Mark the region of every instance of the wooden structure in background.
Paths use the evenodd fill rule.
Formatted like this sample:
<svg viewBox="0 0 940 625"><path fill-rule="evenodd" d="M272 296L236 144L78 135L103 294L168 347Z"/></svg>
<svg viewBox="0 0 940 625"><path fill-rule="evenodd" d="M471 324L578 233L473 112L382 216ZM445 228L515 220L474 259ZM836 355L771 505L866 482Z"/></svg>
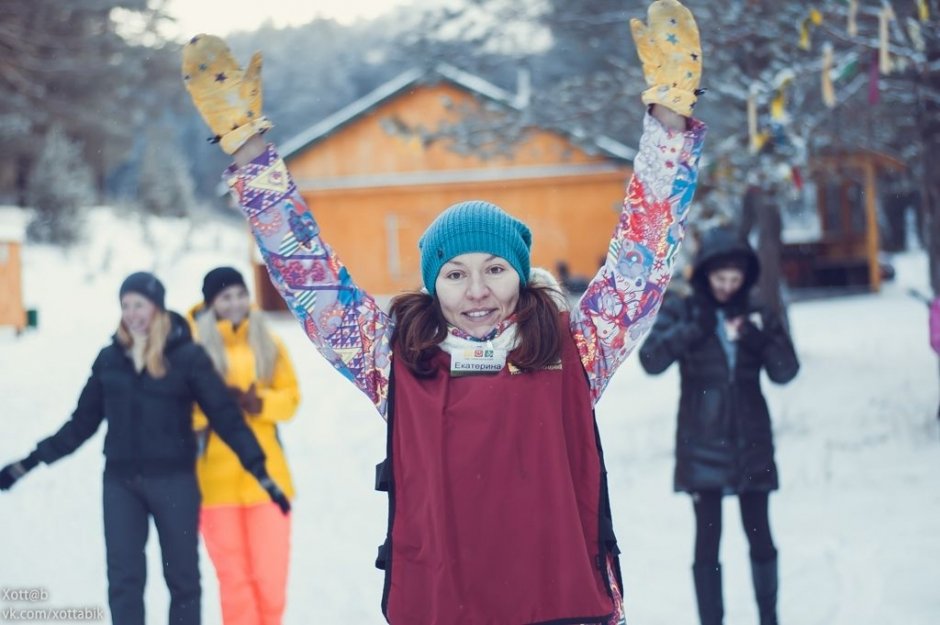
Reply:
<svg viewBox="0 0 940 625"><path fill-rule="evenodd" d="M526 222L533 231L533 264L554 270L559 260L567 263L573 275L593 276L606 252L621 206L635 151L607 137L583 141L558 131L530 127L514 145L487 145L492 154L456 150L453 141L434 133L442 124L455 123L467 116L492 116L495 122L504 111L520 110L524 103L517 97L477 77L443 64L431 72L409 71L279 146L287 166L321 227L324 239L335 249L359 285L374 294L392 294L421 286L418 238L444 207L470 198L491 201ZM277 298L262 268L256 274L259 305L268 308Z"/></svg>
<svg viewBox="0 0 940 625"><path fill-rule="evenodd" d="M27 325L27 312L24 306L23 297L21 249L24 236L23 228L20 224L21 218L14 214L6 215L0 210L0 326L12 326L18 333L23 331Z"/></svg>
<svg viewBox="0 0 940 625"><path fill-rule="evenodd" d="M795 288L834 287L864 289L877 292L881 287L880 246L878 220L879 201L878 178L882 172L898 172L906 169L904 162L884 154L866 150L824 155L812 158L809 170L817 188L817 207L820 225L821 237L815 241L788 244L783 247L783 271L789 286Z"/></svg>

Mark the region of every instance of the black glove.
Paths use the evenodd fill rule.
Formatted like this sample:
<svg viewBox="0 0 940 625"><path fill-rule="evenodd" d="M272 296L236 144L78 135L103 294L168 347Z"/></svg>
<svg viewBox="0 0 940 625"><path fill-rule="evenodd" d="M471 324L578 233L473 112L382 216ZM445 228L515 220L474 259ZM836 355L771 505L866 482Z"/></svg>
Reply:
<svg viewBox="0 0 940 625"><path fill-rule="evenodd" d="M291 504L287 497L277 484L271 478L264 467L260 467L251 471L273 502L276 503L285 516L291 511Z"/></svg>
<svg viewBox="0 0 940 625"><path fill-rule="evenodd" d="M758 313L753 313L745 318L741 324L739 331L739 336L738 340L739 344L750 350L758 352L762 350L770 341L770 334L763 327L762 316Z"/></svg>
<svg viewBox="0 0 940 625"><path fill-rule="evenodd" d="M715 333L717 326L717 317L714 308L694 299L689 304L689 315L688 320L681 329L681 334L682 338L687 345L696 345Z"/></svg>
<svg viewBox="0 0 940 625"><path fill-rule="evenodd" d="M705 304L697 302L693 304L691 312L691 321L697 325L703 337L707 337L716 332L718 322L716 313L714 308Z"/></svg>
<svg viewBox="0 0 940 625"><path fill-rule="evenodd" d="M0 472L0 490L5 491L11 488L13 484L38 465L39 461L34 454L30 454L27 458L7 465Z"/></svg>

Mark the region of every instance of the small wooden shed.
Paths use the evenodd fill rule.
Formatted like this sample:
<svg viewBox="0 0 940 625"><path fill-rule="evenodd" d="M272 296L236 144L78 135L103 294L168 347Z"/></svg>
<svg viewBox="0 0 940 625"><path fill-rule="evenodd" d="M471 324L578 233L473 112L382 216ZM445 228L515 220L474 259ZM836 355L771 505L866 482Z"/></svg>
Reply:
<svg viewBox="0 0 940 625"><path fill-rule="evenodd" d="M906 169L905 164L897 158L875 151L860 149L854 151L831 153L815 157L810 161L810 174L815 184L820 235L818 240L787 244L784 248L783 269L789 285L794 288L834 288L866 289L876 293L880 288L882 279L879 257L880 244L879 229L879 175L885 172L899 172Z"/></svg>
<svg viewBox="0 0 940 625"><path fill-rule="evenodd" d="M361 287L377 294L391 294L420 287L418 239L430 222L449 204L470 199L490 200L527 223L533 231L533 264L553 269L564 261L574 275L592 276L603 258L619 214L635 151L607 137L582 138L562 131L529 127L518 140L489 151L461 150L451 136L437 132L443 124L455 124L470 115L485 126L487 114L498 120L501 113L523 110L524 104L519 97L447 64L430 71L413 70L403 74L279 146L300 191L319 222L324 237L337 252ZM262 306L270 309L277 300L262 268L258 269L258 291Z"/></svg>
<svg viewBox="0 0 940 625"><path fill-rule="evenodd" d="M23 220L18 209L1 209L0 214L0 326L12 326L19 334L27 325L27 312L24 306L23 297L22 268L21 248L25 235Z"/></svg>

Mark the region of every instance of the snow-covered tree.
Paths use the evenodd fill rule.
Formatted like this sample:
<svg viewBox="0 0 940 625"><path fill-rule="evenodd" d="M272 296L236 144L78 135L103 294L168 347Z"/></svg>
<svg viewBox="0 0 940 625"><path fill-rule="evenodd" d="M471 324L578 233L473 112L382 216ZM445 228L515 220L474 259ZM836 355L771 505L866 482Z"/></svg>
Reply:
<svg viewBox="0 0 940 625"><path fill-rule="evenodd" d="M188 159L179 149L170 132L155 129L147 134L147 141L139 172L138 201L146 213L161 216L185 216L190 214L194 206L193 181L189 172Z"/></svg>
<svg viewBox="0 0 940 625"><path fill-rule="evenodd" d="M81 236L83 221L82 208L95 199L90 169L84 161L80 144L71 140L60 128L54 127L45 135L36 163L28 182L28 200L36 212L28 228L28 234L32 240L64 244L75 243Z"/></svg>
<svg viewBox="0 0 940 625"><path fill-rule="evenodd" d="M863 148L898 154L922 177L930 228L937 246L931 255L935 287L940 293L940 163L930 155L940 154L940 43L938 37L940 3L936 0L891 1L887 0L803 0L795 2L683 0L696 16L701 32L704 58L703 95L695 112L711 127L700 182L698 223L735 222L759 234L767 271L761 285L769 305L780 308L778 285L782 207L796 203L799 173L814 155ZM532 41L539 41L548 32L548 46L519 47L500 72L523 64L531 70L533 91L530 108L515 117L516 135L511 131L512 119L504 119L492 138L510 141L528 124L574 128L588 135L606 134L628 142L635 139L643 81L627 25L631 17L645 18L646 2L628 5L612 0L513 2L509 0L465 0L438 12L438 22L427 29L422 49L432 54L454 50L453 33L474 32L473 46L460 49L464 58L444 58L465 65L468 58L487 57L521 24L528 25ZM886 72L885 54L893 60L891 73ZM472 119L468 126L484 130Z"/></svg>
<svg viewBox="0 0 940 625"><path fill-rule="evenodd" d="M172 78L174 88L179 92L178 57L173 46L168 46L153 35L162 16L161 3L144 0L29 0L0 0L0 92L0 139L5 147L0 157L0 168L15 170L14 187L0 188L0 194L23 200L24 183L36 163L38 139L52 126L59 126L84 146L86 162L92 169L96 185L102 191L107 172L125 158L133 143L134 133L146 106L153 101L165 108L167 99L154 95Z"/></svg>

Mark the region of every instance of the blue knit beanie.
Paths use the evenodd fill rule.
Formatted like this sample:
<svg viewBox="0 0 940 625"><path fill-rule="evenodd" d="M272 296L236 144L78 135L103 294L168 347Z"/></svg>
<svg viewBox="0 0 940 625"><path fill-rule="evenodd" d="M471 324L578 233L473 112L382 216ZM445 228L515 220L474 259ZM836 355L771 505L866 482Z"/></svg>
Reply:
<svg viewBox="0 0 940 625"><path fill-rule="evenodd" d="M507 260L518 274L521 286L527 284L530 268L531 232L525 224L510 215L494 204L479 200L472 200L452 205L439 215L426 230L419 241L421 256L421 267L424 286L431 295L435 295L435 283L441 268L445 263L457 256L466 253L488 253Z"/></svg>

